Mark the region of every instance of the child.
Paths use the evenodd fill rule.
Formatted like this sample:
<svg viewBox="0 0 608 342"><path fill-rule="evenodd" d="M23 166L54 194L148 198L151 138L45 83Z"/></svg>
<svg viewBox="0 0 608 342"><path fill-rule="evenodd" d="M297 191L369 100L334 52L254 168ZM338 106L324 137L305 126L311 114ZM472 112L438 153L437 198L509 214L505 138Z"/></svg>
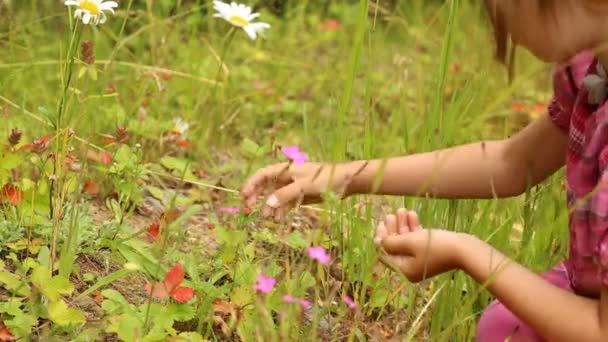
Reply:
<svg viewBox="0 0 608 342"><path fill-rule="evenodd" d="M478 325L477 341L608 341L608 190L604 186L608 179L608 81L603 66L608 66L608 52L601 49L608 40L608 0L486 0L495 33L498 58L505 63L509 42L525 47L543 61L558 63L554 76L554 96L549 106L549 115L538 119L513 137L503 140L470 144L434 152L391 158L384 167L381 160L353 162L332 166L312 163L299 166L273 165L259 171L244 185L242 192L246 205L253 206L266 185L275 184L279 187L266 201L262 214L280 219L288 208L302 202L318 202L320 192L331 190L345 194L369 193L376 176L382 176L382 181L376 193L394 195L430 195L443 198L480 198L507 197L522 194L528 186L538 184L565 165L570 216L570 256L564 263L539 276L513 261L475 237L444 230L426 230L422 228L415 213L402 209L386 218L376 229L376 239L386 253L381 260L398 268L413 282L459 268L487 287L498 299L484 313Z"/></svg>

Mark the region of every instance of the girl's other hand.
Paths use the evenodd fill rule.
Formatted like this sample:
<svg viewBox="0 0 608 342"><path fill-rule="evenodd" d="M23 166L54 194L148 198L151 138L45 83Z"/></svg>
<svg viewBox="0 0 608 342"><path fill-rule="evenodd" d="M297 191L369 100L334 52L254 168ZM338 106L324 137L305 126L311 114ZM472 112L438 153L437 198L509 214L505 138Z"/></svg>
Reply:
<svg viewBox="0 0 608 342"><path fill-rule="evenodd" d="M460 267L463 254L460 247L466 235L444 230L428 229L423 229L416 213L405 209L399 209L396 215L387 215L384 221L377 226L375 242L383 247L380 258L383 263L392 268L401 271L411 282L418 282Z"/></svg>
<svg viewBox="0 0 608 342"><path fill-rule="evenodd" d="M281 163L268 166L260 170L247 180L241 191L244 203L248 207L254 207L259 197L264 195L267 190L273 191L268 197L262 211L264 217L274 216L277 221L290 209L300 204L307 204L320 202L322 193L326 191L333 191L342 196L348 195L348 184L357 170L352 170L354 164L334 164L306 163L299 165Z"/></svg>

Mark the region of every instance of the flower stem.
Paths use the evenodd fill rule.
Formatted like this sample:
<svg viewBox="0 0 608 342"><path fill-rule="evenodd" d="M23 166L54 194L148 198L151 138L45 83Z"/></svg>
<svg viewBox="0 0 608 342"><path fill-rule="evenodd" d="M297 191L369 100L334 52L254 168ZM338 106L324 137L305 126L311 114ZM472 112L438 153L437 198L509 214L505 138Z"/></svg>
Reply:
<svg viewBox="0 0 608 342"><path fill-rule="evenodd" d="M63 170L64 152L69 142L70 134L63 128L68 92L72 82L73 69L76 52L82 31L78 21L74 21L69 45L66 56L64 67L63 84L63 90L58 104L55 121L55 135L56 141L55 145L54 168L53 174L55 178L50 181L50 198L51 196L50 209L52 224L51 259L51 271L57 256L57 242L59 234L60 224L65 197L65 193L63 187Z"/></svg>
<svg viewBox="0 0 608 342"><path fill-rule="evenodd" d="M217 89L219 84L219 80L221 75L228 49L236 33L236 28L232 27L224 39L222 45L222 49L220 53L220 58L217 72L215 78L214 77L215 83L212 92L211 100L216 104L217 96ZM208 138L215 128L217 124L218 120L218 111L214 111L211 115L210 121L206 131L206 138ZM225 90L225 84L226 83L222 82L222 95Z"/></svg>

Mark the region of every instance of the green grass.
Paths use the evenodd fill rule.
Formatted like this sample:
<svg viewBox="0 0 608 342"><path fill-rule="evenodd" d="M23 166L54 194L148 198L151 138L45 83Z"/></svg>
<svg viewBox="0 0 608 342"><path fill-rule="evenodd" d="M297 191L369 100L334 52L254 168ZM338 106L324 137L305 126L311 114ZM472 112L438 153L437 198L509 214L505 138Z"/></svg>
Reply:
<svg viewBox="0 0 608 342"><path fill-rule="evenodd" d="M384 0L283 2L282 14L262 8L261 20L273 24L265 38L252 42L239 29L229 38L229 24L213 17L206 1L132 1L123 0L116 16L97 28L82 27L82 38L95 42L97 80L88 73L78 77L83 62L76 61L73 81L67 91L65 117L57 130L56 110L63 91L64 63L71 35L69 15L60 2L40 4L16 1L0 4L0 106L4 122L0 129L0 186L11 183L25 192L18 207L5 203L0 215L0 247L6 264L0 276L2 301L18 307L0 304L0 317L15 335L70 340L102 339L116 333L124 340L145 336L150 342L192 331L209 340L337 340L369 337L441 341L471 341L478 316L492 297L463 273L443 275L420 287L378 266L371 237L374 222L393 208L404 206L418 210L425 225L474 233L537 272L546 270L564 258L567 246L566 213L561 179L558 175L525 196L501 201L443 200L408 198L351 198L342 202L330 198L317 213L301 208L281 224L262 220L258 215L219 215L216 208L239 205L236 193L213 188L235 189L259 167L281 160L276 146L297 144L316 161L341 161L392 156L426 151L472 141L504 138L527 122L529 116L512 112L514 101L531 105L548 102L549 69L520 51L515 80L508 85L506 70L492 60L493 47L483 11L471 2L397 1L392 10ZM161 279L176 262L183 262L188 277L183 285L196 289L196 299L184 304L148 298L143 289L144 282ZM47 134L52 138L49 150L39 155L26 151L12 151L6 140L14 127L24 132L19 146ZM164 244L142 241L149 223L159 220L159 213L177 207L183 213L163 231ZM312 243L332 248L335 263L331 269L313 264L305 256L304 248ZM46 267L61 297L52 306L48 304L48 289L37 286L31 268ZM186 137L193 148L186 149L167 138L178 116L191 125ZM277 277L278 283L271 296L256 296L251 288L260 272ZM64 170L49 158L49 153L78 156L79 172ZM310 300L314 307L305 314L281 301L284 292ZM130 139L124 144L104 145L104 134L115 135L118 127L125 127ZM97 316L76 301L80 297L92 298L93 289L100 290ZM112 154L114 164L106 165L86 157L89 150L99 153L98 146ZM328 18L336 18L341 25L337 31L321 30L320 23ZM360 313L348 309L340 298L348 293L359 303ZM153 198L164 206L147 214L137 210ZM94 197L82 190L86 182L98 184L101 192ZM85 268L84 260L97 260L98 269ZM238 312L218 312L219 302ZM129 262L139 268L122 270L117 266ZM58 243L56 258L52 255L54 235ZM104 216L90 210L101 206ZM208 174L204 179L197 176L199 169ZM84 323L78 310L88 314ZM66 127L76 134L68 138Z"/></svg>

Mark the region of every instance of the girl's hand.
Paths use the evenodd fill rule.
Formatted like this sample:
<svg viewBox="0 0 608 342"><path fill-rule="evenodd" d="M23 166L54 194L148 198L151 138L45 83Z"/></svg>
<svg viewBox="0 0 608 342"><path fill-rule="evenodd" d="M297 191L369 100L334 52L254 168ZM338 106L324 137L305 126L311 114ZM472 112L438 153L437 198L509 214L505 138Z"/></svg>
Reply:
<svg viewBox="0 0 608 342"><path fill-rule="evenodd" d="M464 253L459 248L466 235L443 230L422 229L416 212L399 209L396 215L389 215L377 226L375 241L383 247L380 258L383 263L390 267L400 271L412 282L417 282L454 269L461 267Z"/></svg>
<svg viewBox="0 0 608 342"><path fill-rule="evenodd" d="M241 191L246 206L254 207L259 196L264 195L265 190L272 189L273 193L267 199L261 214L265 217L273 216L278 220L291 208L297 205L320 202L322 193L329 190L333 191L342 196L347 195L349 182L357 172L354 168L354 164L333 164L307 163L300 165L282 163L269 166L260 170L247 181Z"/></svg>

